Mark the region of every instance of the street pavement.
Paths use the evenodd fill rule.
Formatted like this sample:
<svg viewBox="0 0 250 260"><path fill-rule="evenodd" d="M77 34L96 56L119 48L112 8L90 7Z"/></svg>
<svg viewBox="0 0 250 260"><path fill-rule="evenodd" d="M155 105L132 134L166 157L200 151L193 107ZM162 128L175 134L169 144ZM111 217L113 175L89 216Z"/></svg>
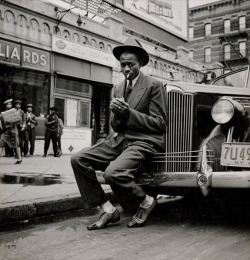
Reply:
<svg viewBox="0 0 250 260"><path fill-rule="evenodd" d="M130 217L122 215L121 221L101 230L93 231L89 231L85 227L97 219L97 214L84 215L80 214L74 217L70 214L68 219L63 218L55 221L50 217L50 222L30 226L9 232L0 232L0 260L19 260L21 259L32 260L127 260L131 259L136 260L216 260L250 260L250 217L242 218L244 213L247 209L244 202L238 203L230 210L222 210L221 203L215 202L193 203L189 201L180 200L172 203L165 203L159 204L152 213L145 227L133 229L126 228ZM232 202L228 202L229 207Z"/></svg>
<svg viewBox="0 0 250 260"><path fill-rule="evenodd" d="M67 211L80 209L82 206L80 195L74 176L71 166L70 159L70 155L63 155L59 158L51 156L44 158L40 156L36 156L24 158L22 164L18 165L14 164L16 160L13 158L0 157L0 224L32 218ZM102 185L107 194L111 193L110 187L107 185Z"/></svg>

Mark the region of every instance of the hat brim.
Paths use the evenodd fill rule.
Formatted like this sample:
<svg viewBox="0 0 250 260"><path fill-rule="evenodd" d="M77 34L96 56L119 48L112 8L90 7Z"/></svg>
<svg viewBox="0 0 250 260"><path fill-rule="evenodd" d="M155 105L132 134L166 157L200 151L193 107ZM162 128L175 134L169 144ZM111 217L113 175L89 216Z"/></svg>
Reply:
<svg viewBox="0 0 250 260"><path fill-rule="evenodd" d="M144 66L148 64L149 60L149 56L148 54L143 48L139 47L126 45L127 46L118 46L113 49L113 54L118 61L120 61L120 58L121 54L127 51L128 51L137 55L138 55L138 57L142 62L142 66Z"/></svg>

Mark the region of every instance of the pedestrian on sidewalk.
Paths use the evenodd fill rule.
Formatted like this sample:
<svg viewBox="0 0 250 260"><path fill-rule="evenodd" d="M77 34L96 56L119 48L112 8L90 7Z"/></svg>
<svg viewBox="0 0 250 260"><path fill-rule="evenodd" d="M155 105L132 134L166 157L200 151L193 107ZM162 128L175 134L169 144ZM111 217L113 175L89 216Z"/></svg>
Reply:
<svg viewBox="0 0 250 260"><path fill-rule="evenodd" d="M52 107L48 110L50 110L50 114L46 116L45 123L46 128L45 137L44 149L44 153L43 157L45 157L47 156L47 152L49 148L50 142L51 139L52 141L53 147L54 157L60 157L61 155L58 149L58 126L59 122L58 121L58 117L56 113L57 109L58 108Z"/></svg>
<svg viewBox="0 0 250 260"><path fill-rule="evenodd" d="M61 140L61 135L62 137L64 127L62 119L60 118L58 114L57 113L58 119L58 155L62 155Z"/></svg>
<svg viewBox="0 0 250 260"><path fill-rule="evenodd" d="M19 142L17 124L20 123L22 121L19 115L18 114L14 117L18 120L14 122L9 122L4 120L4 116L2 112L1 114L0 119L0 128L1 134L0 141L2 141L6 144L7 144L10 149L15 149L17 160L15 163L16 164L21 164L22 161L20 148L19 146ZM6 106L6 112L12 109L12 104L12 99L9 99L4 102L4 103ZM13 109L14 111L12 112L16 111Z"/></svg>
<svg viewBox="0 0 250 260"><path fill-rule="evenodd" d="M32 112L33 108L33 105L30 103L26 105L27 110L24 114L23 119L25 131L24 129L24 141L25 139L24 146L24 157L28 157L28 156L32 157L34 153L35 145L35 127L36 127L38 123L35 116ZM29 147L29 143L30 145L30 150ZM28 154L29 151L29 156Z"/></svg>
<svg viewBox="0 0 250 260"><path fill-rule="evenodd" d="M24 129L23 118L24 112L21 108L22 102L21 100L16 100L14 101L15 107L22 121L21 122L17 124L18 133L19 143L21 153L21 157L23 155L24 143Z"/></svg>
<svg viewBox="0 0 250 260"><path fill-rule="evenodd" d="M149 215L156 205L156 199L145 193L142 187L138 185L134 182L134 175L141 163L156 153L165 151L166 113L166 93L162 83L152 77L144 75L139 69L149 63L149 56L138 41L132 38L128 38L123 46L118 46L113 49L113 53L116 59L120 61L121 70L126 78L116 86L114 90L114 97L111 102L110 107L112 114L111 121L111 125L114 131L104 140L89 148L84 149L72 156L71 161L72 166L85 208L89 208L101 206L103 212L98 221L88 226L89 231L104 228L110 223L114 223L120 221L120 216L118 211L107 198L100 184L97 180L95 170L101 170L105 171L104 176L106 182L110 185L115 196L122 202L126 201L136 203L138 210L128 223L128 228L139 227L144 225Z"/></svg>

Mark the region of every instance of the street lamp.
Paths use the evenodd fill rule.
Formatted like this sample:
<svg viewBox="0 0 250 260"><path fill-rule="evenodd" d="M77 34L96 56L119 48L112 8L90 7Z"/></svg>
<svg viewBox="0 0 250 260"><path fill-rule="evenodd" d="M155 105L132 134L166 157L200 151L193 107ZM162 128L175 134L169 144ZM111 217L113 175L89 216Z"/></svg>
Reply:
<svg viewBox="0 0 250 260"><path fill-rule="evenodd" d="M79 8L75 6L66 10L59 10L58 7L55 7L54 10L56 12L56 16L58 20L58 21L55 28L56 30L56 34L59 30L59 25L61 22L63 18L67 13L73 9L77 8ZM82 21L80 14L79 15L79 16L76 22L79 25L77 26L81 26L83 22Z"/></svg>

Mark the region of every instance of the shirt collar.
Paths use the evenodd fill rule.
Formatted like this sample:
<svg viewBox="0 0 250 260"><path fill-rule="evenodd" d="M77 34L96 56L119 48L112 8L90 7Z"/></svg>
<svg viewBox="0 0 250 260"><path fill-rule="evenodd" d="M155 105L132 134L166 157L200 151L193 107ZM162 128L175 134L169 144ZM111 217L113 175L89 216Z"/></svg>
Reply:
<svg viewBox="0 0 250 260"><path fill-rule="evenodd" d="M138 75L138 76L132 80L132 89L136 83L137 82L140 75L140 71ZM129 80L127 80L127 86L129 84Z"/></svg>

